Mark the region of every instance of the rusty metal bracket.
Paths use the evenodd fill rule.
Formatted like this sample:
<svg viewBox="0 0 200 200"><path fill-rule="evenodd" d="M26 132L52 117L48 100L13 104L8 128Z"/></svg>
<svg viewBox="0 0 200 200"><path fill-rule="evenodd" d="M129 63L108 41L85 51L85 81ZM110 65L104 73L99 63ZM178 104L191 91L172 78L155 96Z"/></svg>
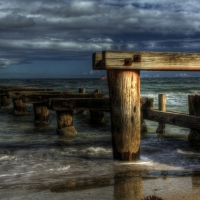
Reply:
<svg viewBox="0 0 200 200"><path fill-rule="evenodd" d="M141 55L134 55L133 60L133 62L141 62Z"/></svg>
<svg viewBox="0 0 200 200"><path fill-rule="evenodd" d="M131 66L133 61L132 58L125 58L124 63L125 66Z"/></svg>
<svg viewBox="0 0 200 200"><path fill-rule="evenodd" d="M132 58L125 58L124 61L124 66L131 66L133 62L141 62L141 55L134 55L132 60Z"/></svg>

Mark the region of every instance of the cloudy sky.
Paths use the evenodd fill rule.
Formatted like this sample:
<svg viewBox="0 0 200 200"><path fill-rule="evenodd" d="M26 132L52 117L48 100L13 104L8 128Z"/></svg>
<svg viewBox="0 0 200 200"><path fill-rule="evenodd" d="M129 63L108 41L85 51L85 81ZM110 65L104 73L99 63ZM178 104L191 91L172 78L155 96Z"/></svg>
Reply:
<svg viewBox="0 0 200 200"><path fill-rule="evenodd" d="M36 0L32 1L24 0L0 0L0 78L70 78L99 77L105 71L92 71L92 53L104 50L143 51L184 52L195 52L200 53L200 1L198 0L138 0L127 1L117 0ZM180 72L143 72L141 76L200 76L200 73Z"/></svg>

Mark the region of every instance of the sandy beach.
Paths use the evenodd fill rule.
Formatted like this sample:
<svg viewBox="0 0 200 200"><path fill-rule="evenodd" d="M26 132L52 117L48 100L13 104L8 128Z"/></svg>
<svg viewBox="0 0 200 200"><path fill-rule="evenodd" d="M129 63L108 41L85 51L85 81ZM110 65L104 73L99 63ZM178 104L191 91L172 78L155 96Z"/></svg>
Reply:
<svg viewBox="0 0 200 200"><path fill-rule="evenodd" d="M1 195L1 199L5 200L10 199L8 200L43 199L52 199L60 200L64 199L77 200L94 200L92 199L103 200L107 199L110 200L140 200L150 195L155 195L166 200L181 200L185 199L192 200L200 200L200 177L168 177L163 175L162 177L156 178L127 177L116 177L113 179L107 178L99 179L87 179L84 183L80 181L79 183L72 180L69 182L65 181L57 183L51 184L46 183L42 185L37 184L37 185L22 186L22 188L18 188L10 186L9 188L5 188L0 190Z"/></svg>

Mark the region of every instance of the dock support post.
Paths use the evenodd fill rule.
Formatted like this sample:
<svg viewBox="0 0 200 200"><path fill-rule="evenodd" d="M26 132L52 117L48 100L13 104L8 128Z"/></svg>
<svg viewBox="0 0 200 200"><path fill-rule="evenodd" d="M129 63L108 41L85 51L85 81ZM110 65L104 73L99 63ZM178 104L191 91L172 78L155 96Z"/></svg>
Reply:
<svg viewBox="0 0 200 200"><path fill-rule="evenodd" d="M1 100L0 101L1 104L0 105L1 108L11 108L10 98L5 95L1 95L3 96L0 96Z"/></svg>
<svg viewBox="0 0 200 200"><path fill-rule="evenodd" d="M13 115L17 116L22 115L27 115L28 113L26 108L26 104L24 103L23 103L22 99L13 99Z"/></svg>
<svg viewBox="0 0 200 200"><path fill-rule="evenodd" d="M59 111L55 112L57 113L57 132L62 135L70 138L71 137L75 137L77 134L77 132L73 125L73 110L69 110L71 111Z"/></svg>
<svg viewBox="0 0 200 200"><path fill-rule="evenodd" d="M200 95L188 95L188 99L189 113L190 115L199 116L200 116ZM190 129L190 132L188 136L188 141L193 145L198 146L196 145L200 146L200 130L196 129Z"/></svg>
<svg viewBox="0 0 200 200"><path fill-rule="evenodd" d="M105 123L104 114L104 112L99 110L90 110L90 123L94 125L97 125ZM95 98L96 97L97 98L99 93L101 93L101 91L97 89L97 91L96 89L93 93Z"/></svg>
<svg viewBox="0 0 200 200"><path fill-rule="evenodd" d="M37 124L49 124L49 110L46 105L47 104L33 104L34 112L34 122Z"/></svg>
<svg viewBox="0 0 200 200"><path fill-rule="evenodd" d="M79 93L83 94L87 93L86 92L85 88L79 88ZM77 114L87 115L85 114L87 114L85 110L79 110Z"/></svg>
<svg viewBox="0 0 200 200"><path fill-rule="evenodd" d="M160 111L166 111L166 94L159 94L158 97L158 107ZM165 124L163 123L159 123L158 127L156 131L156 133L165 134Z"/></svg>
<svg viewBox="0 0 200 200"><path fill-rule="evenodd" d="M112 137L113 157L114 159L126 161L137 160L140 158L140 141L141 127L140 104L140 70L116 69L108 69L107 72L109 91L110 96L111 114Z"/></svg>

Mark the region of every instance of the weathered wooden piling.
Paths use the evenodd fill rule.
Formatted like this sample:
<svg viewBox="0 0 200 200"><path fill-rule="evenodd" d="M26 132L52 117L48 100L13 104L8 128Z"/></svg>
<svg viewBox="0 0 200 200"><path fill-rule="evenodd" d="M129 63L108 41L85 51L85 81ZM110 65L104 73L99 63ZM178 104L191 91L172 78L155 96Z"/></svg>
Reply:
<svg viewBox="0 0 200 200"><path fill-rule="evenodd" d="M188 95L188 100L189 114L195 116L200 116L200 95ZM199 130L196 126L196 128L190 129L190 132L188 136L188 140L192 145L196 145L200 146L200 128ZM200 124L200 121L199 122Z"/></svg>
<svg viewBox="0 0 200 200"><path fill-rule="evenodd" d="M93 125L98 125L104 123L105 123L104 114L104 112L98 109L96 110L90 110L90 123ZM95 98L99 98L98 97L101 92L101 91L97 89L97 91L96 89L93 93L93 97Z"/></svg>
<svg viewBox="0 0 200 200"><path fill-rule="evenodd" d="M77 114L80 114L85 116L87 114L86 111L87 110L79 110ZM86 92L85 88L79 88L79 93L81 94L85 94Z"/></svg>
<svg viewBox="0 0 200 200"><path fill-rule="evenodd" d="M164 111L165 113L166 109L166 94L159 94L158 97L158 108L160 111ZM160 121L157 129L156 132L161 134L165 134L165 123L162 123Z"/></svg>
<svg viewBox="0 0 200 200"><path fill-rule="evenodd" d="M73 125L73 110L68 110L70 111L56 111L57 117L57 132L62 135L66 137L70 137L68 138L75 137L77 134L77 132Z"/></svg>
<svg viewBox="0 0 200 200"><path fill-rule="evenodd" d="M13 115L17 116L22 115L27 115L28 113L26 108L26 104L24 103L23 103L22 99L13 99L13 113L12 111Z"/></svg>
<svg viewBox="0 0 200 200"><path fill-rule="evenodd" d="M1 98L0 103L0 107L3 108L11 108L11 103L10 98L5 95L1 95L3 96L0 96L0 100Z"/></svg>
<svg viewBox="0 0 200 200"><path fill-rule="evenodd" d="M34 112L34 122L37 124L49 124L49 110L47 106L47 104L33 104Z"/></svg>
<svg viewBox="0 0 200 200"><path fill-rule="evenodd" d="M140 134L141 130L140 115L140 74L138 70L124 70L108 69L107 72L109 91L110 96L111 114L112 137L113 149L113 158L120 160L135 160L139 159L140 155Z"/></svg>

